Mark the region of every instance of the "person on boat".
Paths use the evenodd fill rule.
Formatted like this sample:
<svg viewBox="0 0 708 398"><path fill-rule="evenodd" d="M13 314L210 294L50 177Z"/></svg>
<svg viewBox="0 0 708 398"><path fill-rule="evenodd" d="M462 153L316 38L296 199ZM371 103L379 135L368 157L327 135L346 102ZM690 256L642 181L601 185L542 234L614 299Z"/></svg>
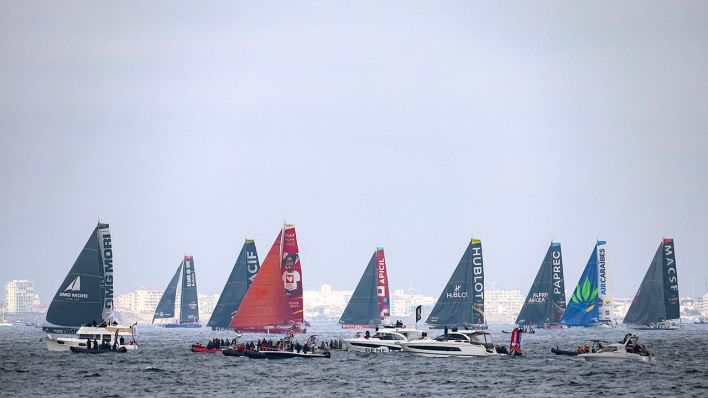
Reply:
<svg viewBox="0 0 708 398"><path fill-rule="evenodd" d="M93 349L98 349L98 344L97 340L94 339L93 342Z"/></svg>
<svg viewBox="0 0 708 398"><path fill-rule="evenodd" d="M584 347L584 353L589 353L590 349L589 345L587 343Z"/></svg>
<svg viewBox="0 0 708 398"><path fill-rule="evenodd" d="M576 349L576 353L583 353L584 351L582 347L582 345L579 345Z"/></svg>
<svg viewBox="0 0 708 398"><path fill-rule="evenodd" d="M370 337L370 332L367 330L365 333L364 337L365 339L369 339Z"/></svg>
<svg viewBox="0 0 708 398"><path fill-rule="evenodd" d="M295 351L298 353L300 353L302 349L302 346L298 341L295 345Z"/></svg>

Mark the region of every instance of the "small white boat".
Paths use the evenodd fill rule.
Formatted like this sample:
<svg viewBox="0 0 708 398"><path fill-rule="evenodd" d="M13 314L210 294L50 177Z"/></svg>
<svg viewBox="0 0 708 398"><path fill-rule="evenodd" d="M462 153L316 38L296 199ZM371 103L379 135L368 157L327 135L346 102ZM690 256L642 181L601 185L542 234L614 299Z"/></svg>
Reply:
<svg viewBox="0 0 708 398"><path fill-rule="evenodd" d="M64 351L70 351L70 347L87 348L87 342L95 340L99 345L105 343L112 347L114 343L119 348L125 347L126 350L138 350L138 345L135 340L132 326L127 326L113 325L115 326L97 327L81 326L75 336L60 336L49 334L45 339L49 351L53 351L57 352Z"/></svg>
<svg viewBox="0 0 708 398"><path fill-rule="evenodd" d="M489 332L481 330L463 330L461 331L453 331L439 336L434 339L426 338L414 341L402 342L400 344L404 351L427 357L473 356L485 356L502 355L497 353L494 346Z"/></svg>
<svg viewBox="0 0 708 398"><path fill-rule="evenodd" d="M579 358L583 358L587 361L626 361L655 362L655 355L646 350L644 346L638 344L638 337L635 335L628 334L622 342L616 343L611 343L604 341L594 340L590 352L578 355Z"/></svg>
<svg viewBox="0 0 708 398"><path fill-rule="evenodd" d="M415 328L399 327L384 327L376 331L374 335L370 336L368 331L362 336L358 335L357 337L349 339L344 339L343 342L349 350L358 352L375 353L397 352L402 350L401 343L420 339L424 332Z"/></svg>
<svg viewBox="0 0 708 398"><path fill-rule="evenodd" d="M13 326L13 324L9 321L4 318L4 313L5 315L4 309L2 315L2 320L0 322L0 326Z"/></svg>

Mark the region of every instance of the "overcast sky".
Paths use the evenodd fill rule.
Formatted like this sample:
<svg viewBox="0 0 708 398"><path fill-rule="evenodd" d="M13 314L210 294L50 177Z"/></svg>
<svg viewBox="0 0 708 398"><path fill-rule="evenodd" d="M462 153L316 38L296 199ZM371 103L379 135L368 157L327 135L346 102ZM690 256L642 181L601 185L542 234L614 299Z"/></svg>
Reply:
<svg viewBox="0 0 708 398"><path fill-rule="evenodd" d="M488 289L518 289L526 294L551 240L562 242L567 289L573 289L597 239L607 239L613 295L626 298L636 291L662 237L675 237L681 295L703 294L708 265L708 1L509 2L438 1L206 2L46 2L1 0L0 5L0 261L0 280L32 279L44 303L53 296L98 220L110 223L116 255L116 288L119 295L142 286L164 289L184 254L194 255L200 292L220 293L245 237L254 238L262 259L285 221L297 225L305 290L327 282L338 289L353 289L377 244L385 247L392 288L412 288L438 296L473 235L482 239Z"/></svg>

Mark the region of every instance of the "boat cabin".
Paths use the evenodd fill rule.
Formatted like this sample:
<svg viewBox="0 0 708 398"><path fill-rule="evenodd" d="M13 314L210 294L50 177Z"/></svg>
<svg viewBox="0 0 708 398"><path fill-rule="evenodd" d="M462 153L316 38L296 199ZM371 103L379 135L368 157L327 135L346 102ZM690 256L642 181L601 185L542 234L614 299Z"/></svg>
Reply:
<svg viewBox="0 0 708 398"><path fill-rule="evenodd" d="M98 344L107 343L108 345L112 345L117 342L120 345L131 345L135 343L131 327L125 326L92 327L84 327L79 328L77 334L80 341L79 346L85 348L87 340L96 340Z"/></svg>
<svg viewBox="0 0 708 398"><path fill-rule="evenodd" d="M413 337L413 335L419 335L416 337L420 337L421 331L417 329L397 328L383 328L385 329L380 329L371 337L379 340L396 341L402 341L411 340Z"/></svg>
<svg viewBox="0 0 708 398"><path fill-rule="evenodd" d="M485 331L474 330L472 331L460 331L450 332L437 337L433 340L440 341L465 342L472 344L485 346L488 350L494 348L490 333Z"/></svg>

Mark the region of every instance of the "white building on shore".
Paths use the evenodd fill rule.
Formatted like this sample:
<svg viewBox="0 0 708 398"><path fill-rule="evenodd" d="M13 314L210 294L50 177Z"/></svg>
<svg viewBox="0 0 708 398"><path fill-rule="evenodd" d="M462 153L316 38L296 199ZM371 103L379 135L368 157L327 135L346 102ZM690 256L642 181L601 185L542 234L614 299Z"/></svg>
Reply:
<svg viewBox="0 0 708 398"><path fill-rule="evenodd" d="M34 307L39 304L39 297L34 292L34 285L33 281L27 280L12 280L5 283L5 311L9 313L27 313L34 312Z"/></svg>

